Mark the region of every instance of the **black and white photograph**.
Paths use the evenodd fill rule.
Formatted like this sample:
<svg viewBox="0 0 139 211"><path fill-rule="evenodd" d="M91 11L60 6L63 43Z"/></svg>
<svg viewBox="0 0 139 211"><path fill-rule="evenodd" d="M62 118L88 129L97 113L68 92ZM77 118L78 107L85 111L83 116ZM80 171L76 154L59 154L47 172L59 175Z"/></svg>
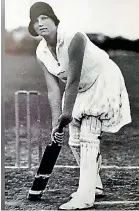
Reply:
<svg viewBox="0 0 139 211"><path fill-rule="evenodd" d="M4 53L4 66L2 78L4 82L4 120L3 124L4 132L4 169L5 188L4 193L4 210L108 210L139 210L139 0L9 0L5 0Z"/></svg>

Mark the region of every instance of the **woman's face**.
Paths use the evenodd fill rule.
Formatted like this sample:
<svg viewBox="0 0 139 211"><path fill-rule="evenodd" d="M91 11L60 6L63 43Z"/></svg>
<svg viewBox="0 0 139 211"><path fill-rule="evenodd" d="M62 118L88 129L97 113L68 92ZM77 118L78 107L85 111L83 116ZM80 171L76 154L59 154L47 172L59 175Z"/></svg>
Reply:
<svg viewBox="0 0 139 211"><path fill-rule="evenodd" d="M38 35L45 36L43 37L47 36L50 36L51 34L56 32L56 28L57 28L53 20L49 17L45 15L40 15L40 17L39 15L33 25L34 29Z"/></svg>

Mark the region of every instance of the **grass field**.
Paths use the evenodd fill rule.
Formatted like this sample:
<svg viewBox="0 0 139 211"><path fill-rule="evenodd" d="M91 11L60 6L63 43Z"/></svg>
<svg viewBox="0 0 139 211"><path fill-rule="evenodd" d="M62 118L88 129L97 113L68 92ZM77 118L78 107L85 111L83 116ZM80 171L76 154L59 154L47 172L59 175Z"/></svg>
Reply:
<svg viewBox="0 0 139 211"><path fill-rule="evenodd" d="M105 189L105 198L97 200L94 208L97 210L139 210L139 188L139 107L139 54L130 54L126 53L118 53L113 55L112 58L120 67L123 73L129 94L131 106L132 119L132 123L124 127L117 134L104 134L101 145L101 150L103 158L103 166L101 173ZM28 202L26 198L26 194L30 186L37 168L29 170L25 169L17 169L5 168L5 209L10 210L43 210L56 210L60 204L66 201L71 193L76 190L78 182L79 172L79 168L70 168L77 165L68 146L68 133L66 133L64 145L60 153L57 163L60 167L55 168L52 176L49 182L47 191L45 193L41 202L37 203ZM50 139L51 126L50 125L50 111L47 98L47 91L43 73L33 56L21 56L5 55L5 73L4 71L5 82L4 96L5 102L5 166L15 166L15 127L14 104L14 92L20 89L31 90L36 90L41 92L41 132L43 145L43 149ZM21 121L20 124L20 129L21 135L20 139L21 165L23 166L27 164L27 157L28 151L27 147L26 126L25 99L21 97L20 102L21 109L20 114ZM35 105L36 99L32 98L31 102L32 114L32 125L31 129L32 133L32 166L38 166L38 150L37 145L39 133L38 125L36 122L36 109ZM114 166L119 166L119 168L115 168Z"/></svg>

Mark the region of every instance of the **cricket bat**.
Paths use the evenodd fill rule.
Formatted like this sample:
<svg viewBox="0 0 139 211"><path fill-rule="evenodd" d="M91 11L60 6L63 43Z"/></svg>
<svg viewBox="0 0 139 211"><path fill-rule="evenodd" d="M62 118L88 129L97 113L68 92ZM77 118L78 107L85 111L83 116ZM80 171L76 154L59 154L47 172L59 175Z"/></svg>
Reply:
<svg viewBox="0 0 139 211"><path fill-rule="evenodd" d="M51 144L46 146L42 159L40 163L40 165L34 179L31 189L29 190L27 198L32 201L40 200L45 189L52 172L57 159L62 146L56 142L55 144L54 142ZM67 125L66 124L65 122L61 122L58 129L58 132L61 133L63 132L63 128Z"/></svg>

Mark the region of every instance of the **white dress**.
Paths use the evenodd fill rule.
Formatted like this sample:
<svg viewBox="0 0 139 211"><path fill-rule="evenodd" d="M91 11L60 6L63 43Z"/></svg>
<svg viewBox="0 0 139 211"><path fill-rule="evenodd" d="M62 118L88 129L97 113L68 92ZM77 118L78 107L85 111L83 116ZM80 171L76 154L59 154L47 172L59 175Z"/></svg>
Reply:
<svg viewBox="0 0 139 211"><path fill-rule="evenodd" d="M85 36L87 40L83 61L80 80L77 97L75 103L72 114L73 118L80 120L85 116L90 115L100 119L102 123L102 131L107 132L116 132L123 126L131 122L130 108L128 96L123 76L119 68L109 57L107 53L99 48L90 41L86 34L81 32ZM63 30L63 29L59 23L57 34L57 43L56 50L58 62L48 49L46 41L43 38L40 42L37 48L36 53L37 57L42 61L47 68L50 73L60 78L64 82L66 83L68 67L68 49L72 39L78 31Z"/></svg>

